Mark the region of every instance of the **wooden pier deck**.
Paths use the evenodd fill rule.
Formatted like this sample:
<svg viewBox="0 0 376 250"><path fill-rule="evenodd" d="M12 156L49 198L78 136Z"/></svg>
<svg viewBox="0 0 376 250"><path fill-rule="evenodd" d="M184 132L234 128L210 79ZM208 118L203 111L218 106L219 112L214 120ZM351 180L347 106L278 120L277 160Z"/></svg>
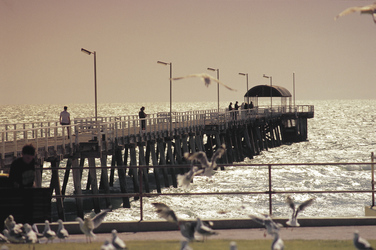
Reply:
<svg viewBox="0 0 376 250"><path fill-rule="evenodd" d="M103 189L105 193L110 194L110 187L114 181L114 172L117 168L121 193L138 193L140 184L139 173L136 168L129 168L128 175L132 177L133 183L133 190L127 189L126 180L126 166L150 166L153 170L158 192L161 193L161 182L167 187L171 185L177 186L176 175L182 168L176 169L172 166L188 163L183 156L185 152L205 151L209 157L222 144L226 145L226 153L218 163L242 162L246 157L250 158L271 147L275 147L285 143L303 141L307 139L307 119L314 117L314 107L310 105L298 106L273 106L274 109L258 107L252 109L235 111L227 111L207 110L184 112L173 112L171 118L168 112L148 115L146 119L146 130L141 130L139 116L100 117L96 122L94 118L83 118L75 119L71 125L65 126L58 125L57 121L16 124L0 124L0 170L6 172L13 160L20 155L22 147L27 143L31 143L37 148L37 186L41 187L41 174L45 162L50 162L52 171L50 187L57 197L57 209L59 218L64 219L64 197L70 171L72 170L75 194L80 197L76 197L77 215L83 218L82 177L82 171L85 159L88 159L89 171L88 182L86 186L94 195L99 193L99 189ZM63 159L67 159L65 179L61 185L58 173L59 165ZM142 168L144 191L149 193L148 176L148 168ZM94 210L100 212L99 198L93 198ZM107 156L112 156L110 177L107 170ZM123 197L123 207L130 207L129 197ZM159 165L171 165L171 168L152 168ZM68 139L66 127L69 127L72 134ZM97 180L97 170L100 171L100 186ZM106 206L110 205L110 199L106 199Z"/></svg>

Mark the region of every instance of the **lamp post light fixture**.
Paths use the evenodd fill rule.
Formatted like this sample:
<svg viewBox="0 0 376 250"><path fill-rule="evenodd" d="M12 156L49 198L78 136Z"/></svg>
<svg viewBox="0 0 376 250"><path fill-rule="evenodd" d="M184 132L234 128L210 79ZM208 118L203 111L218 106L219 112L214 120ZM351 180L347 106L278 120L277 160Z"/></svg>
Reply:
<svg viewBox="0 0 376 250"><path fill-rule="evenodd" d="M248 88L248 73L239 73L239 75L247 76L246 77L246 90L247 100L247 104L249 104Z"/></svg>
<svg viewBox="0 0 376 250"><path fill-rule="evenodd" d="M264 78L269 78L270 80L270 88L271 86L270 90L271 104L271 113L272 111L272 93L273 89L272 80L272 76L268 76L264 74L263 75Z"/></svg>
<svg viewBox="0 0 376 250"><path fill-rule="evenodd" d="M217 99L218 113L218 115L220 110L219 105L220 107L219 102L219 98L220 100L219 95L219 83L217 83ZM207 70L214 71L218 72L217 73L217 79L219 82L219 69L209 68L207 68Z"/></svg>
<svg viewBox="0 0 376 250"><path fill-rule="evenodd" d="M94 80L95 96L95 121L97 124L97 82L96 65L96 51L94 51L92 52L83 48L81 48L81 51L84 53L89 55L94 54Z"/></svg>
<svg viewBox="0 0 376 250"><path fill-rule="evenodd" d="M157 61L157 63L167 66L168 64L170 67L170 131L172 131L172 62L168 63L161 61Z"/></svg>

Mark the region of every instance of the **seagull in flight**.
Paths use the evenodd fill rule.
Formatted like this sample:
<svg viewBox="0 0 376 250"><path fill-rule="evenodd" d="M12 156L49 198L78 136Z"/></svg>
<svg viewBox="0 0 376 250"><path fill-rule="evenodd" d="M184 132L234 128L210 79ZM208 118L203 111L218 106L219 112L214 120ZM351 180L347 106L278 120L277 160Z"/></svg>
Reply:
<svg viewBox="0 0 376 250"><path fill-rule="evenodd" d="M258 216L254 215L249 215L250 218L254 221L260 224L265 226L266 229L268 234L272 235L279 232L279 229L283 227L283 225L279 223L274 222L270 216L266 214L264 214L263 217ZM264 236L266 236L265 233Z"/></svg>
<svg viewBox="0 0 376 250"><path fill-rule="evenodd" d="M356 12L360 12L360 14L370 14L373 16L373 20L375 24L376 22L376 2L370 5L364 6L349 7L336 16L335 19L336 21L339 17L343 17L342 16Z"/></svg>
<svg viewBox="0 0 376 250"><path fill-rule="evenodd" d="M354 235L353 242L355 247L359 250L365 250L363 249L371 250L373 249L369 242L365 239L359 236L359 232L357 229L354 233Z"/></svg>
<svg viewBox="0 0 376 250"><path fill-rule="evenodd" d="M112 211L112 207L111 206L107 209L104 209L104 210L97 214L92 218L89 218L87 217L83 220L79 217L76 218L76 221L78 221L80 225L80 229L86 236L86 240L88 243L88 238L91 243L91 238L96 238L95 233L94 235L93 230L99 226L103 221L108 212Z"/></svg>
<svg viewBox="0 0 376 250"><path fill-rule="evenodd" d="M194 166L190 169L191 170L183 175L178 174L177 178L178 186L180 186L184 189L188 188L193 179L195 175L198 175L204 172L204 170L202 169L200 169L196 166Z"/></svg>
<svg viewBox="0 0 376 250"><path fill-rule="evenodd" d="M300 225L297 220L297 217L299 212L304 210L305 208L313 203L314 199L315 198L311 198L307 200L302 203L296 208L295 209L295 204L293 200L290 196L287 196L286 201L286 202L292 210L293 211L292 214L291 219L290 219L285 223L289 226L294 227L299 227Z"/></svg>
<svg viewBox="0 0 376 250"><path fill-rule="evenodd" d="M225 144L222 144L213 155L211 159L211 162L209 163L205 152L201 151L193 153L184 153L184 157L188 160L192 161L195 160L199 161L201 163L201 167L205 170L204 171L203 175L206 176L210 177L213 175L214 171L218 166L217 165L216 160L222 157L226 150L226 148Z"/></svg>
<svg viewBox="0 0 376 250"><path fill-rule="evenodd" d="M179 80L187 78L196 77L198 77L202 79L205 84L206 87L208 87L212 82L213 81L218 83L222 85L228 89L233 91L237 91L236 90L226 85L217 79L210 75L205 73L202 73L198 74L193 74L181 77L170 78L172 79L170 80Z"/></svg>

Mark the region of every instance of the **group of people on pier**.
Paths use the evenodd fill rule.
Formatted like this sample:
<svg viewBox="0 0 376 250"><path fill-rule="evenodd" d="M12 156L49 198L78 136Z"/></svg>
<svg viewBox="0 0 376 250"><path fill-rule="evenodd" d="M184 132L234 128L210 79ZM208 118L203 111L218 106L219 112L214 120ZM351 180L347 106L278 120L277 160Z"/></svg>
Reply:
<svg viewBox="0 0 376 250"><path fill-rule="evenodd" d="M236 120L238 116L239 108L240 110L244 110L253 109L254 107L252 100L249 104L247 102L243 102L240 107L237 100L236 102L235 102L234 109L232 106L232 102L231 101L228 107L228 111L232 112L231 113L232 119Z"/></svg>

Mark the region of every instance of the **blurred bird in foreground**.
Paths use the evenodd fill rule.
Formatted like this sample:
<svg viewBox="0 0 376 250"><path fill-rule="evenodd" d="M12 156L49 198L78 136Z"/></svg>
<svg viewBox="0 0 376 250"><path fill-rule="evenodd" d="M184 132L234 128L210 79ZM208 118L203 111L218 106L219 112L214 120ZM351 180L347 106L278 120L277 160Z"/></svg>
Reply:
<svg viewBox="0 0 376 250"><path fill-rule="evenodd" d="M105 240L104 244L101 246L101 250L114 250L116 249L109 240Z"/></svg>
<svg viewBox="0 0 376 250"><path fill-rule="evenodd" d="M279 223L274 222L270 216L268 215L263 215L262 217L254 215L249 215L250 218L254 221L260 224L265 226L266 229L268 234L273 236L274 234L279 232L279 229L283 227L283 225ZM264 233L264 237L266 236Z"/></svg>
<svg viewBox="0 0 376 250"><path fill-rule="evenodd" d="M124 241L117 236L117 230L115 229L113 229L111 233L112 233L112 242L111 240L112 245L116 248L114 249L127 249L127 247Z"/></svg>
<svg viewBox="0 0 376 250"><path fill-rule="evenodd" d="M356 12L360 12L360 14L371 14L373 18L374 23L376 23L376 2L372 4L365 6L359 6L351 7L346 9L335 17L335 20L339 19L338 18L343 16L349 14Z"/></svg>
<svg viewBox="0 0 376 250"><path fill-rule="evenodd" d="M177 180L178 186L180 186L184 189L188 188L191 182L192 182L195 175L198 175L204 172L204 170L203 169L199 169L197 166L193 166L190 171L184 174L185 175L178 174L177 176Z"/></svg>
<svg viewBox="0 0 376 250"><path fill-rule="evenodd" d="M171 208L166 205L162 203L152 203L153 206L157 209L156 211L161 218L163 218L172 223L176 223L177 224L179 228L181 233L188 241L195 240L195 232L196 232L204 236L212 235L217 233L212 230L209 226L210 225L205 225L198 217L196 221L186 221L178 218L175 213Z"/></svg>
<svg viewBox="0 0 376 250"><path fill-rule="evenodd" d="M274 237L271 248L273 250L283 250L284 248L284 243L282 239L280 237L278 232L274 232L276 233L273 233Z"/></svg>
<svg viewBox="0 0 376 250"><path fill-rule="evenodd" d="M201 74L193 74L182 77L179 77L171 78L171 80L177 80L194 77L198 77L202 79L205 84L206 87L208 87L211 83L213 81L218 83L222 85L228 89L233 91L237 91L236 90L231 88L223 83L217 79L208 74L204 73L199 73Z"/></svg>
<svg viewBox="0 0 376 250"><path fill-rule="evenodd" d="M68 231L64 228L63 222L60 218L57 222L58 222L58 228L56 232L57 237L61 240L59 241L64 240L65 242L65 239L69 237L69 235Z"/></svg>
<svg viewBox="0 0 376 250"><path fill-rule="evenodd" d="M36 232L34 232L31 226L27 223L25 223L23 227L24 227L25 233L25 239L26 243L39 243L39 242Z"/></svg>
<svg viewBox="0 0 376 250"><path fill-rule="evenodd" d="M46 239L47 237L46 245L50 240L51 242L51 244L56 237L56 233L55 232L51 230L50 226L50 222L47 220L45 220L45 225L43 233L43 235Z"/></svg>
<svg viewBox="0 0 376 250"><path fill-rule="evenodd" d="M95 233L94 235L93 230L99 226L103 221L108 212L112 211L112 207L111 206L107 209L104 209L104 210L97 214L92 218L89 218L87 217L83 220L79 217L76 218L76 221L78 221L80 226L80 230L85 234L86 238L86 242L91 242L91 238L96 238Z"/></svg>
<svg viewBox="0 0 376 250"><path fill-rule="evenodd" d="M371 250L373 249L369 242L365 239L359 236L359 232L357 229L354 233L354 235L353 242L355 247L359 250Z"/></svg>
<svg viewBox="0 0 376 250"><path fill-rule="evenodd" d="M313 203L314 199L315 198L311 198L307 200L302 203L296 208L295 209L295 204L293 200L290 196L287 196L286 201L289 206L292 210L292 214L291 219L290 219L285 223L289 226L294 227L299 227L300 225L297 220L297 217L299 212L304 210L307 207Z"/></svg>
<svg viewBox="0 0 376 250"><path fill-rule="evenodd" d="M210 162L209 163L205 152L201 151L194 153L184 153L184 157L188 160L192 161L195 160L199 161L201 163L201 167L205 170L204 171L203 175L206 176L211 177L213 174L215 169L217 169L217 165L216 160L222 157L226 150L226 148L225 144L222 144L213 155Z"/></svg>

